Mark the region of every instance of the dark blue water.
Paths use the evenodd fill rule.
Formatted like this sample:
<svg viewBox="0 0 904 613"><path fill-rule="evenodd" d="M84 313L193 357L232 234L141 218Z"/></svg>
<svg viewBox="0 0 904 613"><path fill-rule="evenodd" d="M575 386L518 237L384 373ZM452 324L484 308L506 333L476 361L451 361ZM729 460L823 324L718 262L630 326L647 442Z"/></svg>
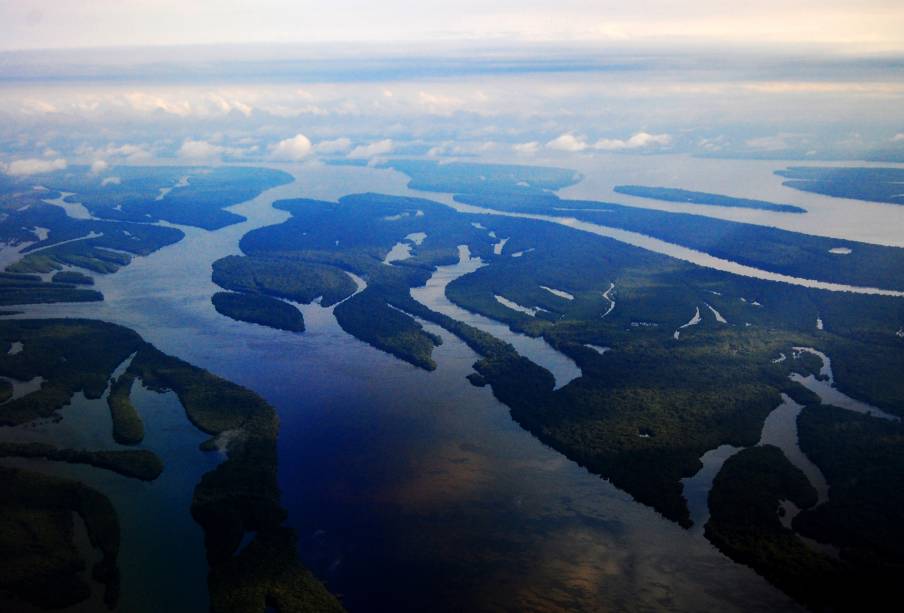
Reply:
<svg viewBox="0 0 904 613"><path fill-rule="evenodd" d="M604 610L644 609L744 611L793 609L791 602L751 571L724 558L700 536L681 529L538 442L516 424L487 388L473 388L465 379L477 357L455 337L433 327L446 341L434 354L438 367L433 373L417 369L344 334L328 310L315 305L304 308L308 330L299 335L230 320L217 314L210 304L210 265L215 259L237 251L237 241L248 229L281 221L286 215L269 207L274 198L300 195L330 198L361 190L406 193L398 176L369 168L294 168L300 183L275 189L234 209L252 220L214 233L188 229L186 240L142 259L97 283L108 299L100 305L37 306L27 310L34 316L67 314L104 319L132 327L160 348L257 391L276 407L281 418L279 479L290 523L300 534L302 558L353 611Z"/></svg>

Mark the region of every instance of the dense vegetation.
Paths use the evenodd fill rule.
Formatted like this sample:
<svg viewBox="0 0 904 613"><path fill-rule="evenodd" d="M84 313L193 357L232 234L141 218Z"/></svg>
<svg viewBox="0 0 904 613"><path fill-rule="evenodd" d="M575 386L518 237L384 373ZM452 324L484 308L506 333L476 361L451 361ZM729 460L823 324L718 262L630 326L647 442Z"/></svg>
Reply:
<svg viewBox="0 0 904 613"><path fill-rule="evenodd" d="M130 399L131 390L135 380L134 374L125 373L111 383L107 401L110 409L113 428L112 434L115 441L125 445L132 445L140 443L144 437L144 426L140 415Z"/></svg>
<svg viewBox="0 0 904 613"><path fill-rule="evenodd" d="M53 282L45 282L39 277L35 275L0 273L0 305L14 305L44 303L73 302L86 302L103 300L103 296L99 291L81 289L69 283Z"/></svg>
<svg viewBox="0 0 904 613"><path fill-rule="evenodd" d="M223 209L253 198L267 189L291 182L291 176L281 171L262 168L236 167L138 167L122 166L110 168L103 176L90 173L88 168L73 166L66 171L28 177L27 181L12 182L11 186L21 192L32 191L32 186L39 183L51 191L40 194L43 198L54 198L61 192L73 192L66 201L82 203L92 216L105 220L152 223L163 220L176 224L195 226L211 230L242 221L242 217ZM103 181L112 177L114 181Z"/></svg>
<svg viewBox="0 0 904 613"><path fill-rule="evenodd" d="M904 183L904 169L896 168L845 167L791 167L785 170L777 171L777 175L787 178L783 185L801 190L835 197L884 202L894 204L904 204L904 193L901 188Z"/></svg>
<svg viewBox="0 0 904 613"><path fill-rule="evenodd" d="M54 274L51 280L56 283L66 283L76 285L93 285L94 281L92 277L76 271L61 271Z"/></svg>
<svg viewBox="0 0 904 613"><path fill-rule="evenodd" d="M315 610L341 610L339 603L298 563L295 536L282 525L285 517L276 480L276 439L279 424L273 409L254 393L158 351L132 331L110 324L85 320L0 320L0 345L22 342L21 352L0 354L0 375L22 381L41 375L45 380L40 390L0 405L0 421L7 425L24 424L42 417L52 417L80 390L89 398L101 398L115 369L132 355L123 374L111 383L109 401L120 441L135 442L141 440L141 422L128 396L135 378L155 391L173 390L192 424L213 437L203 448L223 448L227 459L205 475L196 487L190 513L204 530L209 568L209 587L213 611L264 610L268 605L284 613L302 602ZM6 563L17 571L0 580L4 588L33 603L65 606L88 597L78 573L83 566L72 549L71 511L79 512L90 526L101 521L74 503L110 508L102 520L115 547L108 547L98 577L115 580L118 537L115 512L103 496L82 486L0 468L0 506L11 511L0 516L0 547ZM7 444L0 445L0 455L43 458L87 464L143 479L154 479L162 469L161 460L147 450L92 451L59 449L47 444ZM21 523L31 516L48 534L22 535ZM55 597L36 592L56 583L64 586ZM256 535L250 544L234 555L246 532ZM113 606L117 596L108 589L108 602ZM40 562L39 558L62 562L58 565ZM235 574L253 567L254 573ZM52 482L53 491L40 488ZM70 509L66 518L58 510Z"/></svg>
<svg viewBox="0 0 904 613"><path fill-rule="evenodd" d="M196 226L211 230L242 221L242 217L223 209L252 198L269 188L290 182L292 177L280 171L252 168L118 167L109 170L106 176L99 176L82 167L74 167L67 170L20 179L0 176L0 243L21 248L22 258L6 267L12 273L55 273L52 285L35 279L33 284L14 286L7 282L0 289L0 305L51 302L70 302L103 299L99 293L73 289L75 285L91 285L92 279L81 273L62 269L73 266L99 274L113 273L130 262L133 256L149 254L184 237L178 228L156 225L160 221ZM46 202L63 197L70 203L82 203L90 218L72 218L62 207Z"/></svg>
<svg viewBox="0 0 904 613"><path fill-rule="evenodd" d="M0 323L0 339L8 343L18 341L23 343L23 350L15 355L0 354L0 374L21 381L27 381L40 376L45 380L40 389L28 395L10 401L0 406L0 424L9 426L21 424L41 418L51 418L68 403L76 392L83 392L87 398L100 398L108 386L108 380L114 369L141 346L142 342L139 336L132 331L100 322L84 320L5 320Z"/></svg>
<svg viewBox="0 0 904 613"><path fill-rule="evenodd" d="M180 241L185 234L179 229L142 223L121 223L91 219L76 219L69 217L62 208L41 202L30 206L26 209L12 211L0 224L0 240L13 244L29 243L22 249L23 259L7 268L10 272L45 273L60 270L65 266L74 266L102 274L114 272L120 267L128 264L133 255L146 255L162 247ZM43 228L47 229L46 238L40 239L33 233L32 228Z"/></svg>
<svg viewBox="0 0 904 613"><path fill-rule="evenodd" d="M706 526L706 537L730 557L752 566L786 592L818 610L832 609L839 604L837 587L843 579L840 565L828 557L813 551L790 529L783 526L779 514L780 501L790 501L800 508L812 507L816 501L816 493L802 472L790 463L778 447L764 446L745 449L727 460L715 480L709 496L710 519Z"/></svg>
<svg viewBox="0 0 904 613"><path fill-rule="evenodd" d="M441 339L423 330L422 326L407 314L391 306L377 288L369 288L353 298L340 304L334 312L337 320L344 329L358 338L415 365L428 370L436 369L436 365L431 356L433 347L441 344Z"/></svg>
<svg viewBox="0 0 904 613"><path fill-rule="evenodd" d="M580 174L568 169L551 167L512 165L496 165L455 162L441 164L428 160L398 159L387 162L385 166L404 173L412 178L408 186L413 190L454 193L487 193L532 194L554 191L577 183L581 178Z"/></svg>
<svg viewBox="0 0 904 613"><path fill-rule="evenodd" d="M614 192L628 195L671 202L753 209L792 213L803 213L807 210L794 205L780 204L754 199L730 197L724 195L693 191L675 188L642 186L636 185L618 185L613 188Z"/></svg>
<svg viewBox="0 0 904 613"><path fill-rule="evenodd" d="M340 326L349 333L421 368L436 368L430 353L441 340L428 332L414 319L408 288L425 283L435 265L457 261L457 244L474 243L475 252L491 257L493 242L486 233L461 220L455 212L430 201L366 194L344 198L338 203L308 200L280 201L274 206L292 212L292 217L282 224L252 231L239 243L246 256L225 258L214 265L214 280L222 286L241 291L253 291L311 302L315 297L322 296L321 306L326 306L342 300L333 311ZM413 246L413 257L392 265L383 264L384 257L399 240L414 232L423 232L428 235L422 244ZM352 296L356 286L347 273L351 272L366 278L367 288Z"/></svg>
<svg viewBox="0 0 904 613"><path fill-rule="evenodd" d="M74 543L74 513L84 522L91 545L102 553L102 558L91 567L91 577L105 585L104 601L112 608L118 599L119 587L119 573L116 563L119 550L119 525L115 510L107 497L82 483L0 466L0 588L20 600L47 608L62 608L74 605L86 599L90 593L90 587L81 575L88 565Z"/></svg>
<svg viewBox="0 0 904 613"><path fill-rule="evenodd" d="M332 267L275 258L228 256L213 263L213 281L225 289L237 292L261 294L308 304L320 297L322 306L331 306L350 296L356 290L355 285L349 276L342 271Z"/></svg>
<svg viewBox="0 0 904 613"><path fill-rule="evenodd" d="M0 457L13 457L36 458L79 464L86 464L94 467L113 471L124 476L152 482L162 473L164 466L160 458L150 450L130 450L92 451L69 449L60 449L48 444L38 443L20 443L0 442Z"/></svg>
<svg viewBox="0 0 904 613"><path fill-rule="evenodd" d="M828 502L800 516L795 525L802 533L824 542L832 542L840 547L843 559L855 564L863 574L896 576L904 564L904 525L901 521L901 510L904 506L904 428L901 424L852 413L835 407L812 405L805 408L799 419L800 447L822 470L831 484L831 494Z"/></svg>
<svg viewBox="0 0 904 613"><path fill-rule="evenodd" d="M236 320L268 326L273 328L297 332L305 331L304 322L302 313L294 306L285 302L266 296L228 292L218 292L212 296L211 300L217 312Z"/></svg>
<svg viewBox="0 0 904 613"><path fill-rule="evenodd" d="M904 266L904 249L846 240L825 238L768 227L716 219L698 215L660 211L593 201L561 200L552 195L521 197L506 195L462 194L455 197L460 202L499 210L571 217L601 225L635 232L708 253L715 256L766 270L803 278L862 286L904 290L904 279L900 273ZM830 251L837 248L850 249L849 255L839 255Z"/></svg>

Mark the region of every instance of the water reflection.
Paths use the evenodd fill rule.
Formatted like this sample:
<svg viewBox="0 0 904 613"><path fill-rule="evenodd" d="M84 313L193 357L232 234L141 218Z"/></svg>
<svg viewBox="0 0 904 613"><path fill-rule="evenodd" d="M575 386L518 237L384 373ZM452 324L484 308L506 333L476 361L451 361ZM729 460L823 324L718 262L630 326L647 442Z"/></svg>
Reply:
<svg viewBox="0 0 904 613"><path fill-rule="evenodd" d="M248 217L248 222L213 232L184 228L188 237L97 281L108 300L94 305L38 305L26 308L28 315L97 317L130 326L161 349L258 391L278 409L281 421L279 478L291 524L301 534L303 559L342 596L351 610L622 610L643 609L747 611L796 610L791 601L750 570L727 560L698 535L685 531L540 443L516 424L488 388L474 388L464 379L478 357L455 337L433 327L446 341L434 351L438 369L427 373L344 334L329 311L315 304L303 308L308 330L298 335L234 321L216 313L210 303L212 261L238 251L238 239L251 228L280 222L288 214L271 208L272 199L300 196L329 199L354 191L408 192L398 175L368 168L290 168L300 180L230 209ZM172 513L187 514L188 500L169 504ZM149 519L149 536L165 529L161 519Z"/></svg>

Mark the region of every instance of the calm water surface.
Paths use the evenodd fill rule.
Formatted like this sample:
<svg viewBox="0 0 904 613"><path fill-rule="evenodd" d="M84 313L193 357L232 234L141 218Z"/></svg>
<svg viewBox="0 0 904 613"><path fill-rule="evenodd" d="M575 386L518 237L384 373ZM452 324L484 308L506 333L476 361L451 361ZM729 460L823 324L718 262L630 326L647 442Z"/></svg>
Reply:
<svg viewBox="0 0 904 613"><path fill-rule="evenodd" d="M755 574L718 553L698 534L685 531L548 448L517 426L487 388L473 388L465 379L477 356L456 338L433 326L429 329L445 338L434 354L438 367L433 373L417 369L344 334L328 310L315 305L304 307L308 331L296 335L238 322L217 315L210 304L212 261L237 252L238 239L250 229L283 221L288 215L269 206L274 199L297 196L332 198L359 191L409 194L400 175L370 168L292 167L299 181L232 208L250 221L214 232L185 228L188 238L97 281L107 299L103 304L34 306L27 309L29 317L66 315L100 318L132 327L161 349L258 391L278 409L281 419L279 476L291 524L299 531L303 559L354 611L569 610L795 610L793 603ZM140 517L141 510L120 503L120 512ZM179 456L171 464L184 466L197 461ZM166 548L160 555L179 556L182 550ZM188 499L174 506L187 515ZM123 559L124 573L137 562Z"/></svg>

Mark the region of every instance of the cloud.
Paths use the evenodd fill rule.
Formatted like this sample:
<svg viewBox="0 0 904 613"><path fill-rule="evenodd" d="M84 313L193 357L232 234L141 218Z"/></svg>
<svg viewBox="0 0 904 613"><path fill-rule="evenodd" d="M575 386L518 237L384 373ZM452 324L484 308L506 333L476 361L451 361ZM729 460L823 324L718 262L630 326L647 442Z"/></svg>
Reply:
<svg viewBox="0 0 904 613"><path fill-rule="evenodd" d="M520 155L533 155L538 151L540 147L540 143L536 141L532 141L530 142L520 143L512 145L514 152Z"/></svg>
<svg viewBox="0 0 904 613"><path fill-rule="evenodd" d="M4 167L4 172L9 175L16 176L26 176L26 175L47 173L59 170L64 170L67 166L67 161L62 158L51 160L32 158L13 160Z"/></svg>
<svg viewBox="0 0 904 613"><path fill-rule="evenodd" d="M179 158L194 160L208 160L221 158L223 154L227 152L227 148L201 140L186 139L178 150L177 154Z"/></svg>
<svg viewBox="0 0 904 613"><path fill-rule="evenodd" d="M23 101L21 110L25 114L29 115L58 113L59 109L54 105L44 100L28 99Z"/></svg>
<svg viewBox="0 0 904 613"><path fill-rule="evenodd" d="M424 91L419 91L417 97L419 103L426 109L428 113L438 115L450 115L463 107L463 102L457 98L440 94L431 93Z"/></svg>
<svg viewBox="0 0 904 613"><path fill-rule="evenodd" d="M571 133L565 133L548 142L545 147L559 151L574 152L579 152L587 149L589 145L587 143L583 138L577 137Z"/></svg>
<svg viewBox="0 0 904 613"><path fill-rule="evenodd" d="M209 98L214 107L224 114L227 114L236 111L240 113L246 117L250 117L254 108L250 105L238 100L226 98L225 96L215 93L210 93Z"/></svg>
<svg viewBox="0 0 904 613"><path fill-rule="evenodd" d="M430 148L426 154L430 157L459 156L472 156L491 151L496 147L496 143L492 141L486 141L474 143L456 143L452 141L446 141Z"/></svg>
<svg viewBox="0 0 904 613"><path fill-rule="evenodd" d="M181 117L186 117L192 114L193 108L191 103L187 100L170 100L163 97L150 94L143 92L137 91L128 93L124 96L129 105L135 110L141 112L148 112L161 111Z"/></svg>
<svg viewBox="0 0 904 613"><path fill-rule="evenodd" d="M100 174L107 170L109 166L107 162L102 160L95 160L91 165L90 170L91 174Z"/></svg>
<svg viewBox="0 0 904 613"><path fill-rule="evenodd" d="M576 153L590 149L609 151L640 149L656 146L668 146L673 142L669 134L652 134L645 132L639 132L626 139L601 139L590 145L585 139L569 131L546 143L546 148L559 151Z"/></svg>
<svg viewBox="0 0 904 613"><path fill-rule="evenodd" d="M312 151L312 145L310 140L304 135L300 133L295 136L281 141L271 147L271 157L280 160L298 161L308 156Z"/></svg>
<svg viewBox="0 0 904 613"><path fill-rule="evenodd" d="M328 140L317 143L314 147L315 152L319 154L332 154L343 153L347 151L351 148L351 140L348 138L343 137L332 140Z"/></svg>
<svg viewBox="0 0 904 613"><path fill-rule="evenodd" d="M667 134L652 134L645 132L638 132L626 140L616 139L601 139L592 145L593 148L599 150L612 151L647 148L654 146L669 146L672 142L672 137Z"/></svg>
<svg viewBox="0 0 904 613"><path fill-rule="evenodd" d="M121 158L131 163L145 162L154 158L153 154L143 146L132 144L115 145L111 143L100 149L97 149L84 145L75 150L78 155L88 158L94 157L97 161L107 158Z"/></svg>
<svg viewBox="0 0 904 613"><path fill-rule="evenodd" d="M112 176L104 178L101 182L101 186L114 185L118 185L122 183L120 177Z"/></svg>
<svg viewBox="0 0 904 613"><path fill-rule="evenodd" d="M700 137L697 142L698 147L706 151L719 151L723 149L728 142L724 135L720 135L710 138Z"/></svg>
<svg viewBox="0 0 904 613"><path fill-rule="evenodd" d="M904 133L897 133L892 139L893 142L904 142Z"/></svg>
<svg viewBox="0 0 904 613"><path fill-rule="evenodd" d="M385 140L376 141L366 145L360 145L356 147L349 153L347 157L353 159L367 159L388 153L392 151L394 147L392 139L383 139Z"/></svg>
<svg viewBox="0 0 904 613"><path fill-rule="evenodd" d="M142 146L131 144L126 144L115 148L111 151L111 155L118 156L123 156L129 163L144 162L154 159L154 154L150 151Z"/></svg>
<svg viewBox="0 0 904 613"><path fill-rule="evenodd" d="M745 144L748 148L764 151L777 151L790 148L792 145L788 140L791 135L785 134L779 134L771 136L759 137L746 140Z"/></svg>

